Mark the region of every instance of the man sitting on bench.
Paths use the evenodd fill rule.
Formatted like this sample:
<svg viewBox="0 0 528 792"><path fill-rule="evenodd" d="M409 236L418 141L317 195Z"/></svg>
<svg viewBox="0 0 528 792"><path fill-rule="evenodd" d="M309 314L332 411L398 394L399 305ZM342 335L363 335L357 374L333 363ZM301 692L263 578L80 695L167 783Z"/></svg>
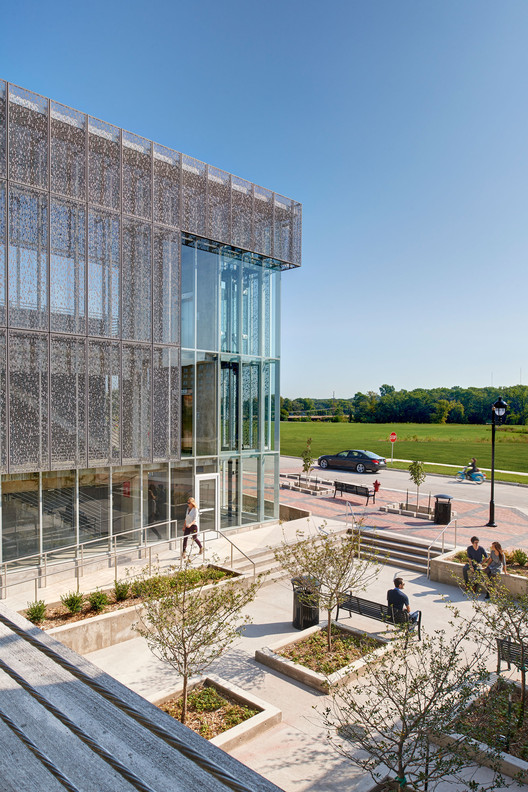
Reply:
<svg viewBox="0 0 528 792"><path fill-rule="evenodd" d="M419 611L416 611L411 613L408 596L403 592L404 582L402 578L398 577L394 579L394 588L387 591L387 600L389 607L392 606L395 617L395 621L400 621L398 618L398 610L401 614L401 623L407 620L403 615L405 612L409 615L407 619L414 624L418 621Z"/></svg>

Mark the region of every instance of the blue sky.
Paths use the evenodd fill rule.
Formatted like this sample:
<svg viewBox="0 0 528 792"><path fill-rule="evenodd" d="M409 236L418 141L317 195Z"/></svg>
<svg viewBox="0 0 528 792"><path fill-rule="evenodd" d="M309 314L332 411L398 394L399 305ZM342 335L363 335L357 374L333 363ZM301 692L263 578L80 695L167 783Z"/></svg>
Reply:
<svg viewBox="0 0 528 792"><path fill-rule="evenodd" d="M528 1L519 0L350 0L346 2L217 0L77 3L20 0L19 4L3 4L0 37L0 76L303 202L303 267L284 274L282 316L282 395L347 397L390 383L398 388L527 384L528 138Z"/></svg>

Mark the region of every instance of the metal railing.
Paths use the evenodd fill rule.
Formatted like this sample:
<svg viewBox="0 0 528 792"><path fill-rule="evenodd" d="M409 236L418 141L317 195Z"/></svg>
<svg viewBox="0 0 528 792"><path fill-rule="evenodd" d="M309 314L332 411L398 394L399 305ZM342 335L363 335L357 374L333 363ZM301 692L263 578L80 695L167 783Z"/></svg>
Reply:
<svg viewBox="0 0 528 792"><path fill-rule="evenodd" d="M434 540L431 543L427 549L427 579L430 575L430 557L433 546L437 543L440 538L442 539L442 553L446 552L445 551L445 535L450 526L454 523L454 541L455 547L457 544L457 519L451 519L444 527Z"/></svg>
<svg viewBox="0 0 528 792"><path fill-rule="evenodd" d="M18 586L30 584L33 579L35 600L38 600L38 588L46 588L48 578L66 572L71 568L76 581L77 592L80 587L80 578L84 576L86 569L91 565L100 563L102 559L107 559L114 570L114 582L118 581L119 558L126 556L130 557L131 552L140 551L147 559L148 572L152 575L152 550L159 550L168 544L170 550L174 542L180 542L180 556L181 558L184 535L177 536L177 520L171 520L125 531L102 539L90 540L80 544L63 547L47 552L23 557L1 565L2 571L0 582L0 599L6 599L8 590ZM200 535L203 541L205 555L208 534L213 533L227 541L230 547L230 564L232 570L234 563L234 550L238 552L249 561L253 568L253 580L256 580L256 563L226 535L217 529L208 528ZM169 538L152 542L147 542L147 532L151 529L157 529L169 527ZM124 548L117 549L124 537L142 532L141 541L131 542ZM73 549L75 556L51 561L50 556L59 553L64 553ZM9 582L9 577L18 574L23 573L25 578ZM104 542L107 546L99 552L92 546ZM37 560L35 565L20 566L20 563ZM17 564L14 569L8 570L8 564ZM84 555L92 550L88 558ZM27 576L33 571L33 578Z"/></svg>

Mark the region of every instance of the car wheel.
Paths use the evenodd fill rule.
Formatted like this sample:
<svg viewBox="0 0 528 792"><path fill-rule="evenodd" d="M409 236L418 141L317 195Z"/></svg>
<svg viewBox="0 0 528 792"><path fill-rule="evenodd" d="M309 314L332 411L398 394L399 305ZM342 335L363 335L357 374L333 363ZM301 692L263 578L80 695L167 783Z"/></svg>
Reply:
<svg viewBox="0 0 528 792"><path fill-rule="evenodd" d="M326 469L328 466L328 462L326 459L322 459L319 464L322 469Z"/></svg>
<svg viewBox="0 0 528 792"><path fill-rule="evenodd" d="M364 473L365 471L365 465L362 463L358 463L356 466L356 472L359 473Z"/></svg>

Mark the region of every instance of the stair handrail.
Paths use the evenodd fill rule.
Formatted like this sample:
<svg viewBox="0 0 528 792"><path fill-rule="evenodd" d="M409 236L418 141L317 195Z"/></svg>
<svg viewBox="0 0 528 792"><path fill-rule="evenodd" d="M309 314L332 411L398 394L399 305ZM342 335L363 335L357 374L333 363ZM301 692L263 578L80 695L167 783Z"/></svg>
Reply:
<svg viewBox="0 0 528 792"><path fill-rule="evenodd" d="M249 561L253 567L253 581L257 580L256 579L256 563L239 547L224 533L219 529L207 527L206 532L214 532L220 537L226 540L230 544L231 552L231 569L233 569L233 549L235 549ZM204 536L204 546L205 544L205 534Z"/></svg>
<svg viewBox="0 0 528 792"><path fill-rule="evenodd" d="M433 546L441 536L442 539L442 553L446 552L445 551L445 534L448 528L454 523L454 541L455 547L457 544L457 519L453 518L444 527L437 536L432 542L427 549L427 578L431 577L430 576L430 558L431 550Z"/></svg>

